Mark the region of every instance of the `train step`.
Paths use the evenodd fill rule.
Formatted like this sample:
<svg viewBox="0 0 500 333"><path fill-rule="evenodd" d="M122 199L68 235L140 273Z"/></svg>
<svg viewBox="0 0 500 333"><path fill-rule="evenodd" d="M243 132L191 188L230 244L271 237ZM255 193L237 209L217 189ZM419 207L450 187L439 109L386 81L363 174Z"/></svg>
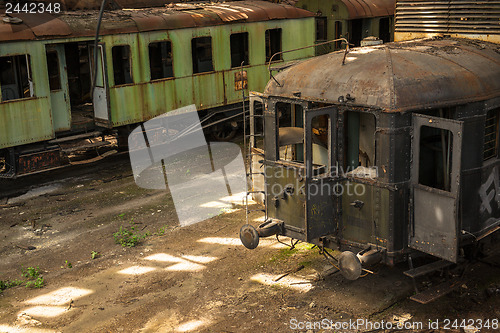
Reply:
<svg viewBox="0 0 500 333"><path fill-rule="evenodd" d="M81 134L70 136L60 138L49 141L50 144L57 144L65 142L67 142L75 140L79 140L88 138L95 137L102 135L102 132L97 131L93 131L95 132L92 132Z"/></svg>
<svg viewBox="0 0 500 333"><path fill-rule="evenodd" d="M103 146L111 145L111 143L107 141L101 141L96 143L81 145L81 146L66 148L67 149L62 149L62 152L67 153L71 153L77 151L82 151Z"/></svg>
<svg viewBox="0 0 500 333"><path fill-rule="evenodd" d="M423 304L427 304L449 293L461 285L461 281L457 279L453 280L449 280L428 289L410 297L410 299L419 303Z"/></svg>
<svg viewBox="0 0 500 333"><path fill-rule="evenodd" d="M404 272L405 275L412 278L416 278L417 277L426 275L430 273L450 266L454 264L453 263L445 260L438 260L440 261L433 262Z"/></svg>

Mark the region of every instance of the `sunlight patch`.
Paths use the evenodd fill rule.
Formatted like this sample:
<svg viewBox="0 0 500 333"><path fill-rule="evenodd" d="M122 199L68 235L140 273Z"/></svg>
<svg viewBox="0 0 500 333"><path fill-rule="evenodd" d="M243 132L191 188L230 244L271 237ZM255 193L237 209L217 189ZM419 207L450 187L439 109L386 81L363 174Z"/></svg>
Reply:
<svg viewBox="0 0 500 333"><path fill-rule="evenodd" d="M36 304L45 305L61 305L69 303L71 300L75 300L90 294L94 292L93 290L79 288L69 287L65 287L43 295L36 297L25 302L24 303L38 305Z"/></svg>
<svg viewBox="0 0 500 333"><path fill-rule="evenodd" d="M271 286L275 285L277 286L289 288L299 291L304 292L308 292L313 288L312 284L308 281L303 279L291 276L285 276L277 282L273 281L281 275L274 275L263 273L253 275L250 279L257 282L262 284Z"/></svg>
<svg viewBox="0 0 500 333"><path fill-rule="evenodd" d="M159 253L146 257L143 259L149 260L163 262L173 262L171 263L181 262L184 260L183 259L164 253Z"/></svg>
<svg viewBox="0 0 500 333"><path fill-rule="evenodd" d="M68 307L58 306L36 306L23 310L22 313L23 313L33 317L55 317L61 315L66 312L68 311Z"/></svg>
<svg viewBox="0 0 500 333"><path fill-rule="evenodd" d="M224 245L239 246L243 246L239 238L219 237L208 237L197 240L197 242ZM283 245L279 243L274 239L272 238L268 239L264 239L262 237L259 241L259 247L262 246L271 246L279 248L280 248L285 245Z"/></svg>
<svg viewBox="0 0 500 333"><path fill-rule="evenodd" d="M139 275L144 274L155 270L157 269L153 267L137 266L134 266L127 268L120 271L118 273L122 274L135 275Z"/></svg>
<svg viewBox="0 0 500 333"><path fill-rule="evenodd" d="M197 263L208 263L218 259L217 257L201 256L188 255L184 255L181 257Z"/></svg>
<svg viewBox="0 0 500 333"><path fill-rule="evenodd" d="M191 332L200 328L203 326L207 325L209 323L205 320L191 320L180 325L176 328L176 332Z"/></svg>
<svg viewBox="0 0 500 333"><path fill-rule="evenodd" d="M0 332L5 333L53 333L57 332L53 330L41 329L30 327L28 328L16 327L5 325L1 325L0 323Z"/></svg>
<svg viewBox="0 0 500 333"><path fill-rule="evenodd" d="M167 271L199 271L204 269L207 268L203 265L186 261L184 262L175 264L171 266L166 268Z"/></svg>

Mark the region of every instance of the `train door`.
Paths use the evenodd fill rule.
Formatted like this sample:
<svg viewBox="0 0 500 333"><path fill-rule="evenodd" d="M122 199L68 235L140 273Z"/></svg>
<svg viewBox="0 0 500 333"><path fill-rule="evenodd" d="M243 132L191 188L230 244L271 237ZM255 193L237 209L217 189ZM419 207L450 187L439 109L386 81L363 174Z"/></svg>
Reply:
<svg viewBox="0 0 500 333"><path fill-rule="evenodd" d="M305 161L306 173L305 182L306 204L307 242L322 236L334 233L337 228L337 207L341 197L337 194L339 185L335 170L337 163L336 155L337 119L337 111L333 106L319 109L308 110L305 115Z"/></svg>
<svg viewBox="0 0 500 333"><path fill-rule="evenodd" d="M412 209L413 219L411 225L409 241L409 247L452 262L457 262L460 226L458 216L463 122L449 119L413 114L413 139L412 146L413 152L411 182L412 186Z"/></svg>
<svg viewBox="0 0 500 333"><path fill-rule="evenodd" d="M96 74L95 86L92 99L94 112L94 118L96 125L111 128L108 92L108 83L106 67L106 61L104 44L99 44L97 50L97 70L94 66L94 47L92 44L89 48L89 56L91 60L91 80L93 83L93 75Z"/></svg>
<svg viewBox="0 0 500 333"><path fill-rule="evenodd" d="M67 130L70 130L71 124L71 112L68 83L68 77L66 69L66 60L64 48L64 45L46 45L46 53L49 83L52 113L54 129L55 132Z"/></svg>

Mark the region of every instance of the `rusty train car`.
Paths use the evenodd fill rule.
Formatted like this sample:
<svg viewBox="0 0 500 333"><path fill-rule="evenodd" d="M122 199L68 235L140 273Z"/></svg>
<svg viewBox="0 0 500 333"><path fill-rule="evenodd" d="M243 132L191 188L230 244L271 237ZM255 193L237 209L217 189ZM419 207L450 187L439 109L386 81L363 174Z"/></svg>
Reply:
<svg viewBox="0 0 500 333"><path fill-rule="evenodd" d="M343 251L337 259L341 273L348 279L357 279L370 264L379 263L390 265L407 261L410 269L404 273L413 278L459 263L480 247L498 243L500 225L499 148L500 89L500 4L496 2L452 1L396 1L395 43L348 49L306 60L279 73L269 82L263 94L254 94L251 98L251 130L249 146L251 189L248 193L265 204L266 221L257 227L247 224L240 229L240 239L247 248L256 248L260 237L279 235L316 244L322 249L330 248ZM413 296L414 300L426 304L447 288L440 286ZM415 256L434 260L413 268ZM264 104L263 114L255 110L257 104Z"/></svg>
<svg viewBox="0 0 500 333"><path fill-rule="evenodd" d="M230 124L240 112L242 90L263 91L268 79L267 67L271 56L278 51L299 48L314 44L315 26L314 13L295 7L263 1L244 1L220 3L192 3L170 4L164 1L148 1L136 2L125 0L110 1L103 15L97 49L97 63L94 67L94 43L98 22L99 11L95 9L96 1L67 1L48 10L49 1L39 3L46 5L44 13L29 13L29 8L4 5L0 10L0 146L0 177L12 177L60 167L68 162L68 156L80 149L99 149L109 143L107 135L125 143L129 132L138 124L174 109L195 103L204 125L213 124L213 133L227 138L225 126L218 128L222 118L229 118ZM285 65L290 62L314 56L314 50L309 48L275 58L276 65ZM91 88L95 67L95 88L92 95Z"/></svg>

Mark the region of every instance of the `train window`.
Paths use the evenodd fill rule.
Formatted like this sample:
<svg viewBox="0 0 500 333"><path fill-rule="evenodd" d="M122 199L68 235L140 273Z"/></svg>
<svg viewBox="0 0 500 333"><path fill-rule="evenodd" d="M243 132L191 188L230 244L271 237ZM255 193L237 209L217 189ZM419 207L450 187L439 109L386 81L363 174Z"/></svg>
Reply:
<svg viewBox="0 0 500 333"><path fill-rule="evenodd" d="M114 46L112 49L112 57L113 63L114 81L115 85L120 85L133 83L131 68L131 53L129 45L122 45L118 46Z"/></svg>
<svg viewBox="0 0 500 333"><path fill-rule="evenodd" d="M33 89L30 74L30 55L18 55L16 56L8 56L0 57L0 86L2 101L5 101L26 98L33 96Z"/></svg>
<svg viewBox="0 0 500 333"><path fill-rule="evenodd" d="M304 139L303 118L303 109L300 105L280 102L275 104L275 111L278 116L278 123L279 131L278 138L280 150L279 151L280 160L290 161L303 162L304 158L303 137Z"/></svg>
<svg viewBox="0 0 500 333"><path fill-rule="evenodd" d="M327 167L327 169L323 169L323 172L327 172L330 167L329 153L330 147L329 133L330 131L329 125L330 121L330 117L327 115L321 115L313 118L311 123L312 127L312 162L315 167Z"/></svg>
<svg viewBox="0 0 500 333"><path fill-rule="evenodd" d="M389 17L384 17L386 18L381 18L379 21L379 38L385 43L391 42L391 38L390 27L391 26Z"/></svg>
<svg viewBox="0 0 500 333"><path fill-rule="evenodd" d="M316 41L326 41L327 39L327 17L316 17Z"/></svg>
<svg viewBox="0 0 500 333"><path fill-rule="evenodd" d="M376 131L375 116L369 113L353 112L346 112L344 115L344 147L345 171L350 175L357 177L369 177L373 178L377 176L374 172L376 172L375 165L375 133Z"/></svg>
<svg viewBox="0 0 500 333"><path fill-rule="evenodd" d="M265 34L266 52L266 62L269 62L271 58L274 54L282 51L282 28L272 29L266 30ZM282 60L282 54L274 56L273 61L277 61Z"/></svg>
<svg viewBox="0 0 500 333"><path fill-rule="evenodd" d="M484 141L483 160L488 160L497 156L498 146L499 117L499 113L500 109L496 109L488 111L485 124Z"/></svg>
<svg viewBox="0 0 500 333"><path fill-rule="evenodd" d="M342 37L342 22L340 21L335 21L335 28L334 26L335 32L335 39L338 39ZM337 41L336 43L335 41L335 49L339 49L341 46L341 41Z"/></svg>
<svg viewBox="0 0 500 333"><path fill-rule="evenodd" d="M448 130L440 129L427 126L422 126L420 131L419 156L419 184L447 191L450 191L450 186L452 166L452 160L453 134Z"/></svg>
<svg viewBox="0 0 500 333"><path fill-rule="evenodd" d="M163 42L155 42L149 44L149 52L150 68L151 80L166 78L174 77L173 71L173 67L172 48L170 40Z"/></svg>
<svg viewBox="0 0 500 333"><path fill-rule="evenodd" d="M200 73L209 72L214 70L213 66L212 51L212 41L211 37L199 37L191 40L192 48L193 72L193 74Z"/></svg>
<svg viewBox="0 0 500 333"><path fill-rule="evenodd" d="M248 34L248 32L240 33L231 34L230 38L231 60L231 68L240 67L243 61L245 66L249 64Z"/></svg>
<svg viewBox="0 0 500 333"><path fill-rule="evenodd" d="M60 77L59 64L58 53L55 51L48 51L46 55L47 55L47 62L49 81L49 86L51 91L60 90L61 88L61 82Z"/></svg>

